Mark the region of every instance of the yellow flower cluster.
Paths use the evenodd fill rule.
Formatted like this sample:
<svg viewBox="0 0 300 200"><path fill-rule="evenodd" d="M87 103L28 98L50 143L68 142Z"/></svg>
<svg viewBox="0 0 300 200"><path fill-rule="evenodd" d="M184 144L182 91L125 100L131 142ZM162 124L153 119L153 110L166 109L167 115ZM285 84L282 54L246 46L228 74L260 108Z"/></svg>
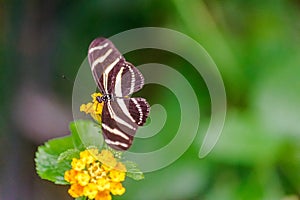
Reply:
<svg viewBox="0 0 300 200"><path fill-rule="evenodd" d="M92 97L92 102L86 103L88 104L83 104L80 106L80 110L81 112L85 112L86 114L90 114L93 118L96 121L100 123L101 121L101 115L103 107L103 102L99 103L97 100L97 97L101 97L103 95L100 93L94 93L90 96Z"/></svg>
<svg viewBox="0 0 300 200"><path fill-rule="evenodd" d="M126 172L126 167L122 163L117 161L113 154L108 150L103 150L99 153L97 149L90 149L84 151L80 153L80 159L73 158L71 165L73 169L66 171L64 176L65 180L72 185L68 191L70 195L74 198L85 196L89 199L102 200L110 200L112 199L111 195L120 195L124 194L125 190L121 182L125 180Z"/></svg>

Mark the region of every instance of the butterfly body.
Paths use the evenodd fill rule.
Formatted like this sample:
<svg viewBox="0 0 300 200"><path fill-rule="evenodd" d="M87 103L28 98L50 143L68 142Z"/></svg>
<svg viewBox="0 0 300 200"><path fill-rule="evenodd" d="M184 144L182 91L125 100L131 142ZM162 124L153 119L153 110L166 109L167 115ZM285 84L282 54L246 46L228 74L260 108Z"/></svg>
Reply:
<svg viewBox="0 0 300 200"><path fill-rule="evenodd" d="M102 113L102 129L105 142L114 149L121 150L127 150L132 144L133 139L138 127L143 125L145 123L150 111L150 106L144 98L130 98L129 95L141 89L144 84L144 78L137 68L127 61L111 42L107 39L103 38L98 38L91 42L89 49L88 57L94 79L99 89L103 96L96 98L99 103L104 103Z"/></svg>

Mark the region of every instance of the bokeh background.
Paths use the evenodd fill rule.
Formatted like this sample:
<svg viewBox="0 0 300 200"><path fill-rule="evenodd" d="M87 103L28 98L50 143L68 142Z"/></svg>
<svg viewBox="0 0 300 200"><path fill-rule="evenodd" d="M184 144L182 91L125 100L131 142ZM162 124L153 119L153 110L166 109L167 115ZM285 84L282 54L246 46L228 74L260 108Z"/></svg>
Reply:
<svg viewBox="0 0 300 200"><path fill-rule="evenodd" d="M183 59L171 53L158 50L148 49L131 52L125 55L128 60L136 65L152 62L162 63L173 67L187 78L195 90L200 103L201 113L200 128L196 139L185 154L170 166L155 172L147 173L145 180L139 182L127 180L125 184L127 190L126 195L114 199L147 200L159 199L168 200L246 200L276 199L283 200L298 200L300 193L300 62L300 0L252 0L248 1L236 0L193 0L183 1L179 0L99 1L94 0L88 1L32 1L0 1L0 153L0 199L19 200L34 200L71 199L67 193L67 187L54 184L40 179L35 173L34 156L37 146L51 138L69 134L68 124L71 119L72 87L77 71L86 55L89 43L98 36L108 37L129 29L147 26L154 26L170 28L188 35L200 43L208 52L217 64L225 84L228 103L227 117L223 132L214 150L204 159L198 159L198 151L210 117L210 101L207 89L202 77L193 72L193 67ZM153 150L165 146L174 136L180 116L179 105L174 95L166 88L155 85L148 85L136 95L146 97L151 104L159 103L164 106L168 114L168 124L154 137L146 140L138 139L133 149Z"/></svg>

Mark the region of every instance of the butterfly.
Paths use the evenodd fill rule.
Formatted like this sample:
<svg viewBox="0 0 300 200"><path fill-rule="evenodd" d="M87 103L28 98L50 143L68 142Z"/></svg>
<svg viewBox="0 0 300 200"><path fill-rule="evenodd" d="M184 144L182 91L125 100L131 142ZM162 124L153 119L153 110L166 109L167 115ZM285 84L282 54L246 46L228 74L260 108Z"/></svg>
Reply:
<svg viewBox="0 0 300 200"><path fill-rule="evenodd" d="M146 99L138 97L139 98L130 98L129 95L141 89L144 84L144 78L140 71L133 65L125 60L121 53L118 51L111 41L105 38L97 38L91 42L88 51L88 59L94 79L102 96L97 98L98 103L103 103L102 116L101 115L102 120L101 124L104 140L111 148L118 150L127 150L132 145L133 139L138 127L143 125L145 123L150 111L150 107Z"/></svg>

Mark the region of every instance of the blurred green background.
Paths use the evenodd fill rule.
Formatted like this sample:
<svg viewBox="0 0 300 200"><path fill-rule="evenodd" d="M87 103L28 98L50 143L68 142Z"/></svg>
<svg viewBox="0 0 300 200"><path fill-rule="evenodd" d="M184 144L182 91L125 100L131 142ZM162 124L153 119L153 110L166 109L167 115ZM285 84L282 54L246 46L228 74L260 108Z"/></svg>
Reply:
<svg viewBox="0 0 300 200"><path fill-rule="evenodd" d="M68 134L68 122L72 120L71 106L72 85L79 67L86 55L89 43L98 36L109 37L120 32L137 27L152 26L164 27L176 30L188 35L200 43L208 52L216 63L222 75L226 89L228 104L227 117L223 132L216 146L211 153L203 159L198 159L198 151L210 117L210 101L207 89L201 77L194 74L191 66L184 59L164 51L150 49L134 51L124 55L128 60L136 65L153 62L166 64L176 69L187 78L197 92L201 110L201 119L199 133L196 139L185 154L171 165L161 170L146 174L146 179L139 182L128 180L125 184L127 191L124 195L114 199L147 200L159 199L168 200L238 200L242 199L257 200L263 199L298 200L300 193L300 89L300 0L267 0L263 1L221 0L183 0L97 1L93 0L89 1L31 1L4 0L0 2L0 150L0 199L44 200L57 199L71 199L67 193L67 187L61 186L39 179L35 172L33 159L37 146L51 138ZM148 85L137 95L146 97L151 104L160 103L165 107L168 113L168 123L161 132L149 140L141 141L142 145L135 145L135 149L145 146L145 151L162 147L170 141L175 134L180 115L178 104L174 95L165 88L154 85Z"/></svg>

